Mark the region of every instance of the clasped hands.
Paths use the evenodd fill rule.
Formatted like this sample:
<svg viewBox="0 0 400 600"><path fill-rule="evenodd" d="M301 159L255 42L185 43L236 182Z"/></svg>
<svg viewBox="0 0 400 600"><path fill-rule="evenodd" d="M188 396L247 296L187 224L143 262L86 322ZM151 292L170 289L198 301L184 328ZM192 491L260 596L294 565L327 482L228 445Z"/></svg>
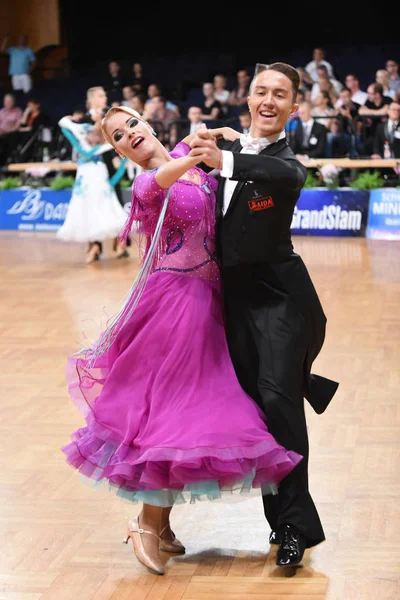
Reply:
<svg viewBox="0 0 400 600"><path fill-rule="evenodd" d="M222 154L221 150L217 145L217 140L222 139L229 141L234 141L240 137L240 133L237 131L229 127L224 127L212 129L207 129L205 125L201 125L189 144L191 148L189 156L197 158L201 162L203 162L210 167L215 168L221 168L222 160Z"/></svg>

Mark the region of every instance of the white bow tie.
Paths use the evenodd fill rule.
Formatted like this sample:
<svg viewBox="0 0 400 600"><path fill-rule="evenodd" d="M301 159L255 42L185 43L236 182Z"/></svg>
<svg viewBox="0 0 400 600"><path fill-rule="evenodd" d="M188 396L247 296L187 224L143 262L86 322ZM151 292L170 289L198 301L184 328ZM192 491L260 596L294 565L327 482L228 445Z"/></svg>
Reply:
<svg viewBox="0 0 400 600"><path fill-rule="evenodd" d="M266 138L253 138L248 134L241 134L239 139L243 149L246 149L246 152L251 153L257 154L263 150L269 143Z"/></svg>

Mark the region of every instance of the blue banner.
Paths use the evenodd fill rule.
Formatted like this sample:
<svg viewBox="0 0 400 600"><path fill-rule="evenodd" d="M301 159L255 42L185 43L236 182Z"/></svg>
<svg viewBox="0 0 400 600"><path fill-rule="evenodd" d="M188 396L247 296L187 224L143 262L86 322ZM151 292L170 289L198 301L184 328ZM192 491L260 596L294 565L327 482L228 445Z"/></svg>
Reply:
<svg viewBox="0 0 400 600"><path fill-rule="evenodd" d="M368 215L369 190L356 190L348 188L331 189L321 188L306 188L301 191L300 197L296 206L291 226L292 235L339 236L348 236L365 237Z"/></svg>
<svg viewBox="0 0 400 600"><path fill-rule="evenodd" d="M366 236L371 239L392 240L400 240L400 189L396 188L385 188L381 189L372 190L370 194L369 211L368 226Z"/></svg>
<svg viewBox="0 0 400 600"><path fill-rule="evenodd" d="M71 194L71 189L56 191L48 189L36 189L32 188L26 189L21 188L13 190L0 190L0 230L43 231L56 231L63 223L67 212Z"/></svg>

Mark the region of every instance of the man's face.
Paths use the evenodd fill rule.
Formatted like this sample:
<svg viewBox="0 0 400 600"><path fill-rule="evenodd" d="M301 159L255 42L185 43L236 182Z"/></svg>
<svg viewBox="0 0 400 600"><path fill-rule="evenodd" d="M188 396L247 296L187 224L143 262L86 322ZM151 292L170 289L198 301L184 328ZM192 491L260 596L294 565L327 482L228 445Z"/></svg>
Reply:
<svg viewBox="0 0 400 600"><path fill-rule="evenodd" d="M298 108L297 104L293 103L293 89L291 80L285 75L277 71L271 70L264 70L258 74L252 84L248 101L251 117L251 133L252 137L266 137L281 133L284 129L288 118L294 114Z"/></svg>
<svg viewBox="0 0 400 600"><path fill-rule="evenodd" d="M392 102L389 106L388 111L388 116L392 121L396 121L399 120L400 114L400 104L396 102Z"/></svg>
<svg viewBox="0 0 400 600"><path fill-rule="evenodd" d="M239 119L241 127L244 129L249 129L251 124L251 119L250 115L244 114L246 115L239 115Z"/></svg>
<svg viewBox="0 0 400 600"><path fill-rule="evenodd" d="M319 49L314 49L313 54L313 58L317 63L324 59L324 53Z"/></svg>
<svg viewBox="0 0 400 600"><path fill-rule="evenodd" d="M391 60L390 60L386 62L386 69L389 73L390 75L393 74L397 74L398 70L398 66L396 62Z"/></svg>
<svg viewBox="0 0 400 600"><path fill-rule="evenodd" d="M13 108L15 104L14 101L13 97L7 94L6 94L3 99L3 104L4 108L9 109Z"/></svg>
<svg viewBox="0 0 400 600"><path fill-rule="evenodd" d="M350 93L346 90L344 90L340 92L339 96L341 101L342 101L342 105L348 106L349 105L351 101L351 97Z"/></svg>
<svg viewBox="0 0 400 600"><path fill-rule="evenodd" d="M200 107L190 107L188 111L188 119L193 123L198 123L201 119L201 111Z"/></svg>

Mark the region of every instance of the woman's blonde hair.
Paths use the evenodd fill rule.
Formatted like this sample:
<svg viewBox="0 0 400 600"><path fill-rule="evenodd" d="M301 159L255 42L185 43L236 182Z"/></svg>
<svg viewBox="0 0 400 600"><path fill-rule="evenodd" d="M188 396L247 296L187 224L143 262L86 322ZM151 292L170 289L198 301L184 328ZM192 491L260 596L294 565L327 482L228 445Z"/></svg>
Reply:
<svg viewBox="0 0 400 600"><path fill-rule="evenodd" d="M104 139L109 143L114 146L113 140L107 133L105 128L108 121L110 117L118 112L124 112L136 118L144 123L147 123L138 112L133 109L129 107L123 106L119 106L117 107L113 107L109 109L103 118L101 122L101 127Z"/></svg>

